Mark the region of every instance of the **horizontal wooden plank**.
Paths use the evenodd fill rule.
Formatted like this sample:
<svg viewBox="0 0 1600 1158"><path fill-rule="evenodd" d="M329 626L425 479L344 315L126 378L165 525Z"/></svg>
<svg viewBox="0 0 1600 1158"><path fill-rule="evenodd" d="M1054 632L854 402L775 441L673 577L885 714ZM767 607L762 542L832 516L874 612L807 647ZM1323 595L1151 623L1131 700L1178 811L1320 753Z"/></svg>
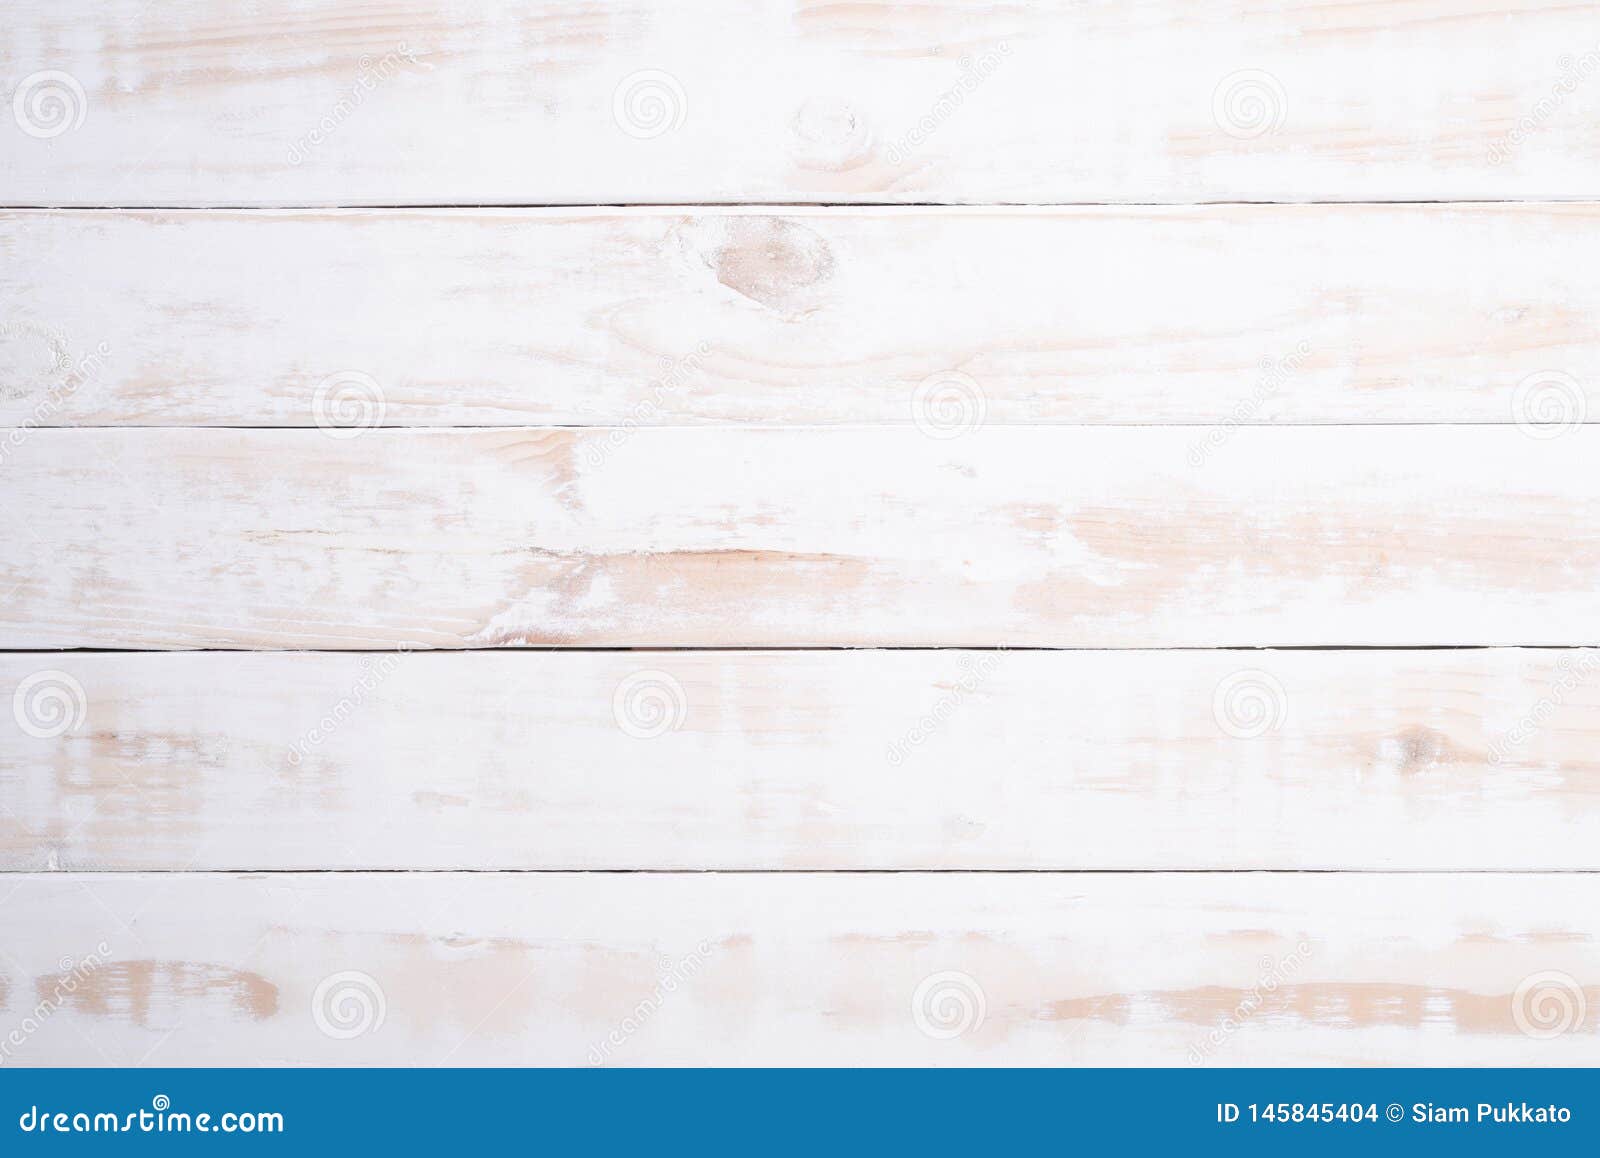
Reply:
<svg viewBox="0 0 1600 1158"><path fill-rule="evenodd" d="M7 1062L22 1064L778 1064L1461 1064L1595 1064L1600 1058L1599 882L1593 875L907 874L327 874L255 876L49 874L6 878L5 1020L20 1031Z"/></svg>
<svg viewBox="0 0 1600 1158"><path fill-rule="evenodd" d="M0 865L7 869L1246 869L1600 869L1600 783L1592 753L1600 701L1600 651L1433 650L1320 652L845 652L237 654L19 654L0 657L0 699L14 707L0 738Z"/></svg>
<svg viewBox="0 0 1600 1158"><path fill-rule="evenodd" d="M20 430L4 437L6 490L0 501L0 647L321 648L568 646L1050 645L1092 647L1260 645L1600 644L1600 430L1584 425L1544 440L1516 427L1286 427L1230 429L1209 443L1193 428L961 426L943 428L363 431L114 430Z"/></svg>
<svg viewBox="0 0 1600 1158"><path fill-rule="evenodd" d="M355 10L334 0L97 0L19 0L0 33L0 78L13 116L0 162L0 198L15 204L402 204L756 201L1022 201L1593 197L1600 194L1600 143L1593 137L1600 52L1590 6L1517 0L1402 0L1334 6L1302 0L1257 7L1237 0L1152 0L1143 4L793 3L734 6L704 0L451 4L436 0L375 0Z"/></svg>
<svg viewBox="0 0 1600 1158"><path fill-rule="evenodd" d="M1594 206L1318 206L1054 210L846 209L621 211L19 212L0 214L0 294L11 302L0 328L0 421L16 424L309 426L362 412L381 425L667 425L704 422L913 423L935 417L940 396L968 390L994 423L1492 422L1538 419L1547 393L1584 419L1600 365L1591 319L1600 313L1600 216Z"/></svg>

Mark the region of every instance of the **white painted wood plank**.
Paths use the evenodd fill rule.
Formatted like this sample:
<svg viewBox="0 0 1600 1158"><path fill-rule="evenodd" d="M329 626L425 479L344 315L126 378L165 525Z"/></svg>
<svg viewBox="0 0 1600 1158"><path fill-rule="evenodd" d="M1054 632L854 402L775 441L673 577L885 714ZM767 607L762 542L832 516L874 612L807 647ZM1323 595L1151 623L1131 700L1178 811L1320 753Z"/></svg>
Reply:
<svg viewBox="0 0 1600 1158"><path fill-rule="evenodd" d="M609 424L914 422L935 417L941 391L980 395L989 421L1012 423L1516 422L1564 406L1581 419L1600 376L1600 221L1593 206L1321 206L1054 210L847 209L619 211L19 212L0 214L0 420L18 425L310 425L337 416L340 389L382 400L372 419L387 425Z"/></svg>
<svg viewBox="0 0 1600 1158"><path fill-rule="evenodd" d="M1600 869L1600 779L1592 756L1600 701L1600 651L1450 650L1411 652L752 652L724 653L37 654L0 657L0 700L14 709L0 730L0 865L7 869L1245 869Z"/></svg>
<svg viewBox="0 0 1600 1158"><path fill-rule="evenodd" d="M1195 428L988 427L948 439L896 428L423 431L369 430L341 440L318 431L38 430L7 437L0 551L0 645L13 649L99 646L121 648L339 648L516 646L1039 645L1087 647L1262 645L1589 644L1600 642L1600 430L1583 426L1543 440L1515 427L1262 427L1233 430L1195 464Z"/></svg>
<svg viewBox="0 0 1600 1158"><path fill-rule="evenodd" d="M35 1019L7 1064L729 1064L1593 1064L1600 1059L1596 878L1591 875L1131 875L325 874L242 877L48 874L7 878L4 908L7 1023Z"/></svg>
<svg viewBox="0 0 1600 1158"><path fill-rule="evenodd" d="M1022 201L1593 197L1600 194L1600 148L1591 129L1600 106L1600 51L1591 6L1514 0L1397 0L1339 7L1301 0L1258 7L1231 0L975 6L960 0L916 4L587 2L485 3L379 0L355 8L329 0L99 0L19 0L0 34L0 86L13 113L0 159L0 200L22 204L408 204L759 201Z"/></svg>

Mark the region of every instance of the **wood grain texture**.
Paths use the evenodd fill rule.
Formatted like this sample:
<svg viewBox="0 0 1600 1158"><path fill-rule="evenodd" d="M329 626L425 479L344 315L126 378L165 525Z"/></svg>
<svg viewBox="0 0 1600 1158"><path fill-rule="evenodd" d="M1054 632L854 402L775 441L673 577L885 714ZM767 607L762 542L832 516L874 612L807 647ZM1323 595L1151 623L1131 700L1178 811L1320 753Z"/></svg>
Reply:
<svg viewBox="0 0 1600 1158"><path fill-rule="evenodd" d="M929 409L924 381L971 382L994 423L1510 422L1539 415L1525 379L1561 375L1583 416L1600 368L1591 319L1600 313L1600 219L1593 206L1314 206L1027 210L846 209L621 211L19 212L0 214L0 421L18 425L313 426L329 407L318 386L344 373L367 375L382 425L664 425L731 422L912 424Z"/></svg>
<svg viewBox="0 0 1600 1158"><path fill-rule="evenodd" d="M1142 0L1138 4L790 3L733 6L704 0L453 4L434 0L377 0L354 9L331 0L22 1L11 5L0 46L0 85L20 110L0 158L0 199L13 204L389 204L824 201L1030 202L1594 197L1600 190L1600 146L1593 135L1600 50L1590 5L1508 0L1401 0L1336 6L1300 0L1259 7L1234 0ZM67 74L53 82L69 107L51 110L40 72Z"/></svg>
<svg viewBox="0 0 1600 1158"><path fill-rule="evenodd" d="M15 1025L48 999L51 1007L11 1055L28 1064L594 1064L1461 1064L1593 1064L1600 1059L1596 878L1588 875L1146 875L330 874L255 876L50 874L7 878L4 1019Z"/></svg>
<svg viewBox="0 0 1600 1158"><path fill-rule="evenodd" d="M22 706L0 731L0 862L6 870L423 869L1600 869L1600 774L1593 753L1600 700L1600 651L1449 650L1412 652L834 652L13 655L0 658L0 699Z"/></svg>
<svg viewBox="0 0 1600 1158"><path fill-rule="evenodd" d="M1262 645L1594 644L1600 599L1600 431L1582 426L1542 441L1515 427L1287 427L1235 429L1196 463L1194 428L989 427L946 439L895 428L425 431L324 431L35 430L7 440L0 548L0 645L9 648L447 648L513 646L1037 645L1091 647Z"/></svg>

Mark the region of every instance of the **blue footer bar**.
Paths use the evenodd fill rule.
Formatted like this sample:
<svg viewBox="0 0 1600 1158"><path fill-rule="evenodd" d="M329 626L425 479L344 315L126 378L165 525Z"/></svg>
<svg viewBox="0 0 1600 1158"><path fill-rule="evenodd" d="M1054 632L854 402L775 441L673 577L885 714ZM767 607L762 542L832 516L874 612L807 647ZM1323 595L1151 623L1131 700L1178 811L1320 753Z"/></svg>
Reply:
<svg viewBox="0 0 1600 1158"><path fill-rule="evenodd" d="M397 1148L407 1153L478 1142L515 1147L515 1152L766 1154L991 1154L1000 1146L1067 1154L1082 1146L1198 1146L1230 1153L1458 1153L1591 1153L1600 1136L1600 1085L1593 1070L606 1070L54 1070L0 1071L0 1151L12 1156L92 1145L101 1150L271 1148L306 1153Z"/></svg>

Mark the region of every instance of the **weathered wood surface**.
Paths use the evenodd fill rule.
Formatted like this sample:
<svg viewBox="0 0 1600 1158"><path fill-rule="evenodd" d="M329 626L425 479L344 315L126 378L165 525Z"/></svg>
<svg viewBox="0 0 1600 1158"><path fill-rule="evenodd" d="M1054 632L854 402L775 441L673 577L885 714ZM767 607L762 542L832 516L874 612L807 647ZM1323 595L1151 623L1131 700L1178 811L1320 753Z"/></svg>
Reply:
<svg viewBox="0 0 1600 1158"><path fill-rule="evenodd" d="M1136 4L794 3L744 5L666 0L456 3L204 0L20 0L0 31L0 83L15 112L0 159L0 200L20 205L417 204L802 201L1013 202L1592 197L1600 193L1600 144L1594 139L1600 42L1589 5L1497 0L1397 0L1341 7L1298 0L1261 7L1230 0L1150 0Z"/></svg>
<svg viewBox="0 0 1600 1158"><path fill-rule="evenodd" d="M315 426L343 391L373 399L372 421L388 425L670 425L690 423L894 423L926 421L940 395L978 390L987 420L998 423L1227 423L1510 422L1541 419L1547 407L1588 418L1600 362L1591 319L1600 314L1600 219L1592 206L1295 206L1052 210L892 209L247 212L16 212L0 215L0 420L14 425Z"/></svg>
<svg viewBox="0 0 1600 1158"><path fill-rule="evenodd" d="M20 713L0 728L0 863L6 870L419 869L1600 869L1600 774L1594 754L1600 707L1600 652L1551 650L1310 652L722 652L263 654L39 654L0 656L0 695Z"/></svg>
<svg viewBox="0 0 1600 1158"><path fill-rule="evenodd" d="M26 1032L8 1059L18 1063L141 1064L875 1064L1574 1064L1600 1062L1596 876L1589 875L915 874L331 874L243 876L24 874L5 879L4 1018Z"/></svg>
<svg viewBox="0 0 1600 1158"><path fill-rule="evenodd" d="M0 645L9 648L361 648L518 646L1031 645L1098 647L1261 645L1593 644L1600 641L1600 430L1574 426L1547 440L1514 426L1238 428L1209 444L1196 428L955 427L934 438L915 428L412 431L32 430L7 446L0 546Z"/></svg>

